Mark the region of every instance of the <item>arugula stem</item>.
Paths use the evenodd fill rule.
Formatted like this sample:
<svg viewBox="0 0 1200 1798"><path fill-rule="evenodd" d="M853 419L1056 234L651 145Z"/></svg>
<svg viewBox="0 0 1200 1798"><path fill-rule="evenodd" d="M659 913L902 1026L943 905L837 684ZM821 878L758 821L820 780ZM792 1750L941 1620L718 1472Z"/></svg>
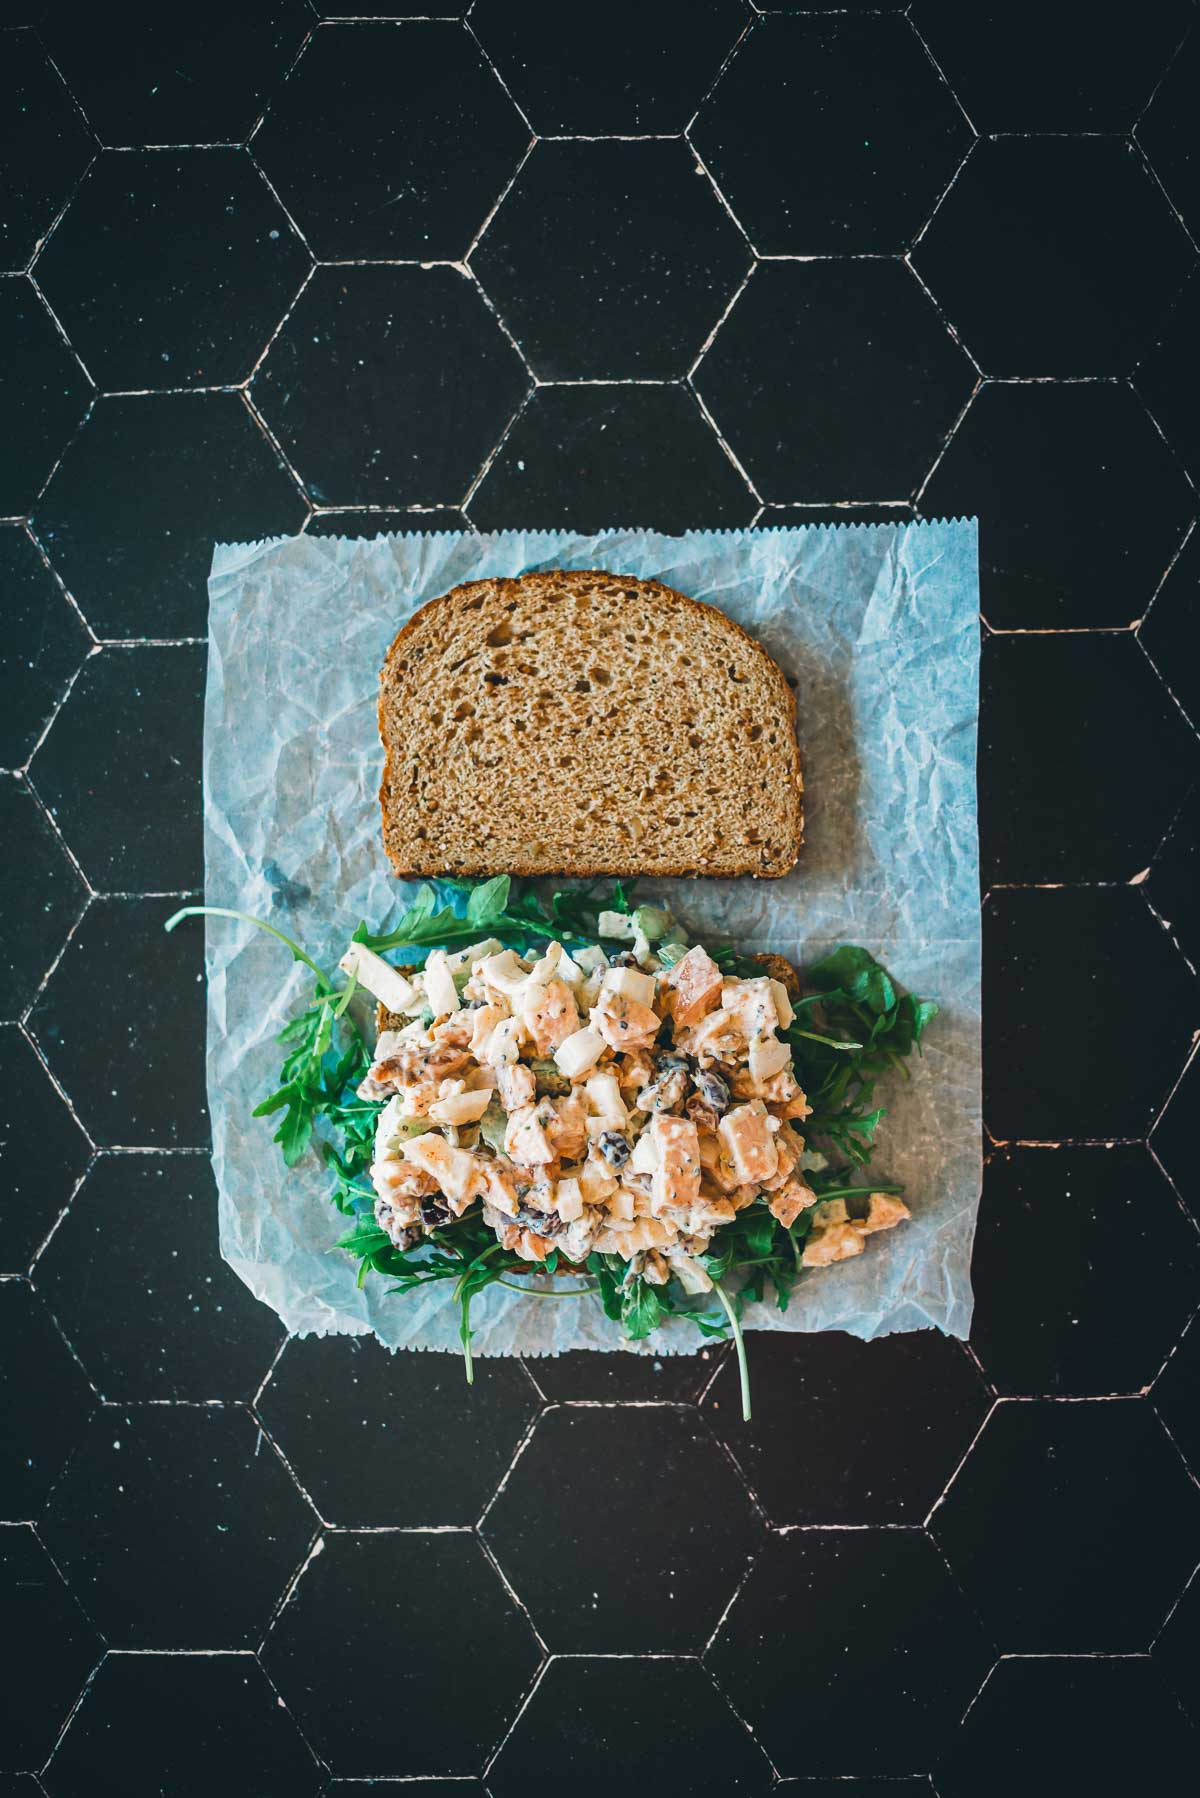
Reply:
<svg viewBox="0 0 1200 1798"><path fill-rule="evenodd" d="M497 1275L496 1283L510 1289L535 1298L555 1298L584 1296L599 1289L594 1283L574 1289L558 1290L541 1290L521 1285Z"/></svg>
<svg viewBox="0 0 1200 1798"><path fill-rule="evenodd" d="M863 1196L869 1197L874 1192L899 1193L904 1189L896 1183L877 1182L870 1186L852 1186L836 1188L818 1193L818 1203L833 1199Z"/></svg>
<svg viewBox="0 0 1200 1798"><path fill-rule="evenodd" d="M294 958L308 966L329 991L333 991L333 982L323 969L292 939L276 927L268 922L239 910L214 906L200 905L181 908L164 923L164 930L169 933L185 918L198 915L224 916L244 921L274 936L292 951Z"/></svg>
<svg viewBox="0 0 1200 1798"><path fill-rule="evenodd" d="M751 1408L748 1366L742 1328L734 1307L720 1283L714 1281L714 1290L728 1317L733 1333L738 1361L743 1420L748 1423L751 1419Z"/></svg>

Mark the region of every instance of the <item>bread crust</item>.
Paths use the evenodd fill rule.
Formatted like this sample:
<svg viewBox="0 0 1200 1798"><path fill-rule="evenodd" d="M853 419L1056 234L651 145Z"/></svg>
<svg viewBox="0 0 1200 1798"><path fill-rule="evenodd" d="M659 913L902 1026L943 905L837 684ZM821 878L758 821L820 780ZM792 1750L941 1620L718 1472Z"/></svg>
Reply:
<svg viewBox="0 0 1200 1798"><path fill-rule="evenodd" d="M544 570L517 577L497 577L463 583L423 605L404 623L389 647L381 669L377 719L385 759L379 792L384 845L395 876L402 879L436 878L447 871L432 859L399 860L390 847L392 751L386 726L390 676L396 664L431 613L482 593L504 599L552 576L563 592L585 591L599 579L651 593L717 624L760 662L773 688L786 727L787 779L795 792L795 827L787 859L778 867L761 868L747 858L743 865L719 869L717 878L744 875L770 879L783 877L795 864L803 839L803 780L796 731L796 698L777 663L743 627L718 608L684 594L662 582L600 569L580 570ZM480 860L456 862L455 874L484 878L500 872L533 877L557 874L586 880L614 872L611 867L582 862L567 868L553 868L517 857L508 857L502 870ZM705 878L710 872L681 861L654 867L653 877ZM639 872L634 851L629 866L619 871L635 877Z"/></svg>

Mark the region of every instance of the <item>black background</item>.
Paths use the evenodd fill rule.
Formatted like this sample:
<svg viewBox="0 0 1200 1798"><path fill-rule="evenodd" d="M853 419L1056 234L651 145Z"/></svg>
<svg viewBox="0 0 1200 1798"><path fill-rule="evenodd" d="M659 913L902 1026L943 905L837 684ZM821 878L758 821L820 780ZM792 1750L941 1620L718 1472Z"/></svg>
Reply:
<svg viewBox="0 0 1200 1798"><path fill-rule="evenodd" d="M466 21L359 4L354 23L295 0L18 4L0 43L0 834L0 1138L4 1675L0 1794L307 1794L376 1774L415 1794L764 1793L781 1780L806 1797L1156 1791L1195 1756L1200 1339L1195 1158L1197 983L1197 401L1200 33L1187 0L753 9L741 0L477 0ZM202 882L198 784L210 543L282 532L620 524L678 528L980 515L987 1165L970 1347L929 1333L864 1345L839 1335L752 1339L757 1416L746 1428L722 1351L664 1365L617 1356L483 1364L470 1395L450 1358L387 1357L371 1342L291 1341L220 1260L206 1142L200 930L163 936L166 913Z"/></svg>

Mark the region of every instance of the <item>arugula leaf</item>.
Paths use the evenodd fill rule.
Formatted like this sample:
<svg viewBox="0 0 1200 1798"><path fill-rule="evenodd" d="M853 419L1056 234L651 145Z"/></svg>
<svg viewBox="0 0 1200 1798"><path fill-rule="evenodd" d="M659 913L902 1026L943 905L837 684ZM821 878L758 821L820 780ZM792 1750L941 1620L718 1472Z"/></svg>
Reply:
<svg viewBox="0 0 1200 1798"><path fill-rule="evenodd" d="M621 1297L620 1318L626 1334L632 1340L644 1340L661 1321L662 1309L658 1290L639 1276L635 1275L627 1280Z"/></svg>

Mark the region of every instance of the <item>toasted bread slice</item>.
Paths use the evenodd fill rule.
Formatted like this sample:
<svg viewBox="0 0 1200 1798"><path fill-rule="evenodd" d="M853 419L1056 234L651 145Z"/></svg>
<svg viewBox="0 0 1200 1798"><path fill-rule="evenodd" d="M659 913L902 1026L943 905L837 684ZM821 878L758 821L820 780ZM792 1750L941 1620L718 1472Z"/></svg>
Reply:
<svg viewBox="0 0 1200 1798"><path fill-rule="evenodd" d="M422 607L397 635L382 667L379 724L386 757L380 796L385 848L397 876L518 874L783 875L796 860L802 837L801 779L793 695L777 663L727 615L656 582L602 572L553 571L468 583Z"/></svg>

